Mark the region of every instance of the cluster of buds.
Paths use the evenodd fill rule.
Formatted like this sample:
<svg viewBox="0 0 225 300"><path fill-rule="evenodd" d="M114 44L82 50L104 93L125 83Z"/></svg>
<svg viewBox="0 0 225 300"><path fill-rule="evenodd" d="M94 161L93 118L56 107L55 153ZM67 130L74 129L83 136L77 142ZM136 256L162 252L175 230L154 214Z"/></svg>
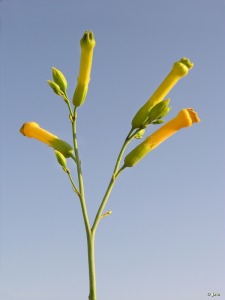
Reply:
<svg viewBox="0 0 225 300"><path fill-rule="evenodd" d="M94 48L96 43L94 37L93 31L86 31L80 41L81 50L80 63L80 67L79 74L77 78L77 85L74 92L73 101L74 106L77 107L81 106L85 100L87 95L91 72ZM67 81L64 75L61 71L54 67L52 69L52 74L53 80L49 80L47 81L50 86L55 93L60 96L66 101L68 101L67 96Z"/></svg>
<svg viewBox="0 0 225 300"><path fill-rule="evenodd" d="M65 97L66 95L67 85L67 81L64 75L61 71L54 67L52 69L52 73L53 79L54 81L49 80L47 81L50 86L55 93L60 96Z"/></svg>

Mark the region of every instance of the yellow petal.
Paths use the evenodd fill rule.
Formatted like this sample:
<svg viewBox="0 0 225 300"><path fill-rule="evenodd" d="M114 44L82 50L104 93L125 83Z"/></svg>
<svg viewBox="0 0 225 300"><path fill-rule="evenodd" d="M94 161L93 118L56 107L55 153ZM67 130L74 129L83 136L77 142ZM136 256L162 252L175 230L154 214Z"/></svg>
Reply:
<svg viewBox="0 0 225 300"><path fill-rule="evenodd" d="M21 133L26 136L30 138L34 138L42 142L47 144L47 145L51 146L51 142L57 139L58 139L58 137L43 129L36 123L34 122L26 122L28 123L24 123L20 130Z"/></svg>

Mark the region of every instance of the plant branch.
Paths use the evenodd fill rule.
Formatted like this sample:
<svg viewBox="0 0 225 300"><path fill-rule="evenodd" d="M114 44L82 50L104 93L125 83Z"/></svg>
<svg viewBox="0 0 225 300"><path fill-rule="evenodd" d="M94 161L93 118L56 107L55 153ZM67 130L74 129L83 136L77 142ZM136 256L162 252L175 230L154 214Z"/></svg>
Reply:
<svg viewBox="0 0 225 300"><path fill-rule="evenodd" d="M73 141L75 154L75 158L77 169L78 180L79 186L79 195L82 211L85 227L87 234L90 235L90 225L87 211L85 199L84 188L83 179L82 175L81 162L79 156L78 146L76 128L76 120L77 118L76 113L76 109L74 109L74 111L72 121L72 125Z"/></svg>
<svg viewBox="0 0 225 300"><path fill-rule="evenodd" d="M68 169L64 172L66 172L70 180L72 187L74 191L78 196L80 199L80 195L79 191L74 183L74 182L71 175L69 170Z"/></svg>
<svg viewBox="0 0 225 300"><path fill-rule="evenodd" d="M125 168L126 167L123 167L118 171L121 161L123 155L126 148L135 135L140 129L136 130L133 134L133 127L129 132L122 146L117 159L112 176L104 196L97 213L91 229L92 233L95 234L96 230L102 215L104 209L107 203L109 197L114 186L116 180L118 176Z"/></svg>

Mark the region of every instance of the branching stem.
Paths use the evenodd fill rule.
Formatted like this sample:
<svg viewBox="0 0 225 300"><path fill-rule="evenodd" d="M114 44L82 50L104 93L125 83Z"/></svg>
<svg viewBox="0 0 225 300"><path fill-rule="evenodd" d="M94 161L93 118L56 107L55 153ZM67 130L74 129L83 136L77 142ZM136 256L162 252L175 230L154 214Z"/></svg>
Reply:
<svg viewBox="0 0 225 300"><path fill-rule="evenodd" d="M125 166L123 166L119 169L121 162L122 157L126 148L135 135L139 130L134 131L133 128L130 130L123 144L118 156L111 178L104 196L102 201L96 214L92 227L90 225L86 204L83 179L78 147L77 134L76 124L77 122L77 116L76 107L72 113L72 111L69 99L66 94L65 98L70 114L70 120L72 124L72 129L73 141L75 156L76 157L72 157L76 165L78 178L79 190L75 185L69 171L67 173L71 182L73 188L75 192L79 197L81 206L82 212L86 233L88 253L89 279L90 290L89 295L89 300L97 300L96 289L96 283L95 260L95 237L96 231L104 209L106 205L116 180L119 175L125 168Z"/></svg>

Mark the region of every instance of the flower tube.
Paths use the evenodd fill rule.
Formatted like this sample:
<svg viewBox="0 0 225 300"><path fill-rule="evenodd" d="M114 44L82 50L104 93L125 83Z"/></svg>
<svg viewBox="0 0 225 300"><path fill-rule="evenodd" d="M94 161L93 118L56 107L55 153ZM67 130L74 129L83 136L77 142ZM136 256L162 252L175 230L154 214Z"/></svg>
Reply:
<svg viewBox="0 0 225 300"><path fill-rule="evenodd" d="M164 98L179 80L183 77L187 75L189 71L194 65L189 59L185 58L181 58L181 60L177 62L175 62L171 71L149 99L139 110L134 117L132 121L132 127L133 129L137 128L141 128L145 123L148 118L149 113L152 108L157 104L163 100Z"/></svg>
<svg viewBox="0 0 225 300"><path fill-rule="evenodd" d="M25 136L31 138L33 138L42 142L53 148L53 149L58 151L64 155L64 157L68 158L73 156L73 148L66 142L60 139L55 135L41 128L37 123L33 122L28 122L23 124L20 130L21 133Z"/></svg>
<svg viewBox="0 0 225 300"><path fill-rule="evenodd" d="M91 68L92 67L93 51L96 43L95 41L93 32L89 31L86 31L83 36L80 42L81 50L80 67L77 85L74 94L73 99L73 103L75 107L82 105L85 100L87 93L90 80Z"/></svg>
<svg viewBox="0 0 225 300"><path fill-rule="evenodd" d="M124 162L124 167L132 167L147 155L151 151L168 138L184 127L189 127L195 123L201 122L197 114L192 108L187 108L180 111L177 116L164 125L151 135L148 137L140 144L135 148L125 157Z"/></svg>

